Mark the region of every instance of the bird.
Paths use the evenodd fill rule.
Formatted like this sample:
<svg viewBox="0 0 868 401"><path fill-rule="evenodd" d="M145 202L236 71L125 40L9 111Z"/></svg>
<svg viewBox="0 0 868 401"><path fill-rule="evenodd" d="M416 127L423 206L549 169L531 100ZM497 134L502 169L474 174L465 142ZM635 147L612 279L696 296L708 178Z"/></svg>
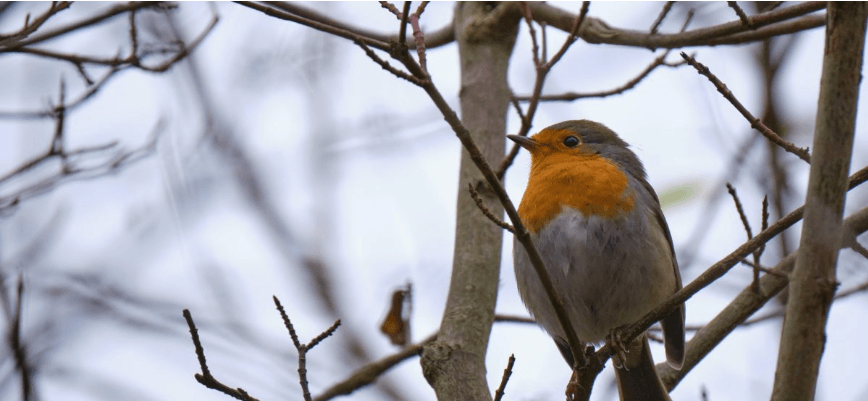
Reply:
<svg viewBox="0 0 868 401"><path fill-rule="evenodd" d="M620 328L635 322L667 299L682 287L681 277L670 232L656 193L649 183L642 163L624 140L603 124L588 120L570 120L548 126L531 137L511 135L506 136L530 153L531 163L528 183L519 206L518 214L537 248L556 291L562 299L575 333L583 344L599 344L611 339ZM657 373L645 332L624 347L625 360L614 357L615 374L621 400L671 400ZM516 238L513 249L515 277L521 299L540 327L552 337L567 363L573 368L573 357L563 329L525 249ZM684 362L685 342L685 307L681 304L661 319L667 363L679 370Z"/></svg>

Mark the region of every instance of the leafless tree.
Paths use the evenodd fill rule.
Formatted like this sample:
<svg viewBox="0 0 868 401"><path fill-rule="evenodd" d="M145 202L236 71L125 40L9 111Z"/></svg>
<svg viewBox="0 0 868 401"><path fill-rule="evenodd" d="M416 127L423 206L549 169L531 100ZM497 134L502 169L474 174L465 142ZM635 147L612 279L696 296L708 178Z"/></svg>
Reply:
<svg viewBox="0 0 868 401"><path fill-rule="evenodd" d="M300 320L273 299L294 346L302 398L321 401L348 394L376 382L382 394L394 400L407 397L383 374L401 362L418 356L424 376L439 399L490 400L493 394L485 372L498 369L485 362L494 322L530 323L529 319L496 314L504 231L514 234L527 250L565 329L579 366L577 399L587 399L612 351L605 345L585 354L530 237L502 183L519 152L517 145L506 151L505 134L530 135L540 110L559 104L606 98L635 90L660 69L676 69L686 76L696 73L744 118L743 129L753 133L732 156L727 176L720 178L702 213L709 217L730 207L721 200L730 193L748 239L716 262L701 267L692 253L708 234L707 221L698 222L686 245L677 246L682 263L699 270L685 287L636 323L623 328L623 341L635 338L672 309L712 285L740 264L753 271L726 308L706 323L692 327L684 365L679 371L661 363L657 368L667 388L672 390L736 329L785 315L772 399L814 400L830 305L836 300L868 288L855 278L835 273L840 249L849 248L868 258L856 237L868 229L868 208L843 216L846 193L868 180L868 166L850 175L867 13L865 4L809 2L742 5L727 1L728 22L710 21L690 4L666 2L648 28L618 28L595 16L589 1L573 12L545 3L458 3L450 24L430 30L423 27L429 2L394 4L381 1L381 12L394 17L393 34L384 34L329 14L327 10L290 2L239 2L230 6L234 12L257 12L263 21L300 25L332 36L327 40L351 42L398 85L412 85L425 94L462 145L455 219L455 243L448 294L437 333L410 344L408 312L418 283L395 292L382 331L402 349L379 360L368 351L365 334L336 323L305 344L295 329ZM201 137L224 162L257 219L262 222L287 264L295 262L317 295L325 320L341 319L343 311L327 246L320 242L307 246L281 215L232 123L211 102L203 74L191 52L206 38L217 22L216 16L193 40L184 40L169 3L131 3L103 8L90 17L50 30L42 26L70 5L60 1L35 18L26 18L22 28L0 37L0 52L47 58L74 67L85 84L83 92L68 100L66 85L61 79L56 102L46 110L4 112L0 117L53 119L55 130L47 151L0 176L0 213L14 215L20 204L74 179L90 179L117 171L152 154L163 125L156 122L151 141L131 151L121 149L116 142L71 150L65 146L64 119L123 70L134 69L160 74L185 60L204 122ZM823 27L827 30L812 146L794 145L792 124L784 120L773 87L800 32ZM655 55L615 88L594 91L546 86L550 73L583 42L620 50L649 49ZM754 45L753 67L761 74L764 109L751 110L700 55L731 45ZM116 57L86 56L36 45L121 15L128 17L127 51ZM25 400L33 399L28 353L21 336L22 300L29 288L15 270L4 266L2 293L12 354ZM239 379L210 368L217 356L206 360L208 337L219 329L215 323L197 327L192 306L183 312L199 364L198 383L240 400L262 400ZM749 172L770 197L762 202L761 227L756 231L731 181L743 173L748 152L759 148L768 149L763 168ZM314 377L307 367L318 355L309 350L338 340L356 369L346 377ZM430 56L433 49L458 52L460 63L460 110L456 111L435 81L442 70ZM529 93L514 93L507 74L515 58L530 55L535 75ZM163 41L144 44L138 22L144 12L161 16ZM26 180L35 166L59 159L59 170L47 179ZM327 146L338 123L319 118L317 150ZM768 315L752 316L785 288L790 292L786 303ZM320 89L333 65L324 65L322 70L305 71L305 83ZM806 193L797 193L793 165L810 168ZM494 398L503 399L513 367L522 363L511 358ZM321 182L335 179L331 163L321 162L316 174ZM256 336L242 328L229 335L254 345ZM529 35L530 49L515 47L521 34ZM567 36L560 44L548 39L554 29ZM521 123L516 133L508 130L510 114ZM328 213L316 215L320 230L327 226ZM94 65L107 68L101 78L92 79ZM335 383L311 390L310 381ZM232 286L215 286L221 294L232 292ZM310 102L323 109L322 99L312 96ZM765 252L775 239L778 252ZM804 218L800 234L792 228ZM7 191L13 181L26 183Z"/></svg>

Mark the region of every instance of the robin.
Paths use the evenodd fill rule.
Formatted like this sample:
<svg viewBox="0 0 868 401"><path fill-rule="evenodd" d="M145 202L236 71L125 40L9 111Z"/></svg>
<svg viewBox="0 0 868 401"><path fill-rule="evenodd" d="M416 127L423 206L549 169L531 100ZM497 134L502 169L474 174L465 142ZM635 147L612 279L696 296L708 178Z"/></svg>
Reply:
<svg viewBox="0 0 868 401"><path fill-rule="evenodd" d="M530 138L511 135L507 137L529 151L531 158L530 176L518 213L534 240L557 292L562 298L577 336L585 343L601 343L619 328L635 322L681 288L682 284L671 236L656 194L648 182L642 163L617 134L601 124L586 120L571 120L549 126ZM656 372L646 336L642 334L624 347L625 360L613 360L621 400L670 400ZM518 288L523 301L540 326L552 337L569 365L573 367L573 357L560 323L523 246L516 240L514 244L514 265ZM684 360L684 306L682 305L661 320L667 360L670 366L679 370Z"/></svg>

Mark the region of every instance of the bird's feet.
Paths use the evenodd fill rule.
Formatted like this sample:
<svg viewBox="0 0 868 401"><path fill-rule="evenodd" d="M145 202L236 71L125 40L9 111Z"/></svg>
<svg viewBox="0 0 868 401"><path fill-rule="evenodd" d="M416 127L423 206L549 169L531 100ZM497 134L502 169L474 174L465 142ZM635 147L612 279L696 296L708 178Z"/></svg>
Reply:
<svg viewBox="0 0 868 401"><path fill-rule="evenodd" d="M578 371L574 369L565 391L566 398L568 401L577 400L579 395L580 386L578 378Z"/></svg>
<svg viewBox="0 0 868 401"><path fill-rule="evenodd" d="M614 328L606 338L606 342L611 351L613 366L618 369L626 368L627 353L628 351L623 342L621 336L622 336L622 332L621 328Z"/></svg>

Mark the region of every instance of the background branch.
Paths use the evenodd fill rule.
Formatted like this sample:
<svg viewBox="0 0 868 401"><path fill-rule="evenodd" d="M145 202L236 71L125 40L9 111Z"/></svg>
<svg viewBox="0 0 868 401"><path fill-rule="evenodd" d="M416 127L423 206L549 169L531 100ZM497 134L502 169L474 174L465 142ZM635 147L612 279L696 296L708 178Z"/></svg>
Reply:
<svg viewBox="0 0 868 401"><path fill-rule="evenodd" d="M824 2L807 2L774 10L748 17L748 22L754 27L749 36L744 32L752 30L739 20L710 27L674 34L657 33L652 35L647 32L621 29L611 27L599 19L590 18L579 32L579 36L588 43L594 43L647 48L651 49L664 48L672 49L685 47L711 45L736 44L759 40L785 32L790 33L822 26L824 19L820 16L811 16L800 19L795 18L826 8ZM545 3L531 3L530 7L537 21L557 28L569 33L574 15Z"/></svg>

